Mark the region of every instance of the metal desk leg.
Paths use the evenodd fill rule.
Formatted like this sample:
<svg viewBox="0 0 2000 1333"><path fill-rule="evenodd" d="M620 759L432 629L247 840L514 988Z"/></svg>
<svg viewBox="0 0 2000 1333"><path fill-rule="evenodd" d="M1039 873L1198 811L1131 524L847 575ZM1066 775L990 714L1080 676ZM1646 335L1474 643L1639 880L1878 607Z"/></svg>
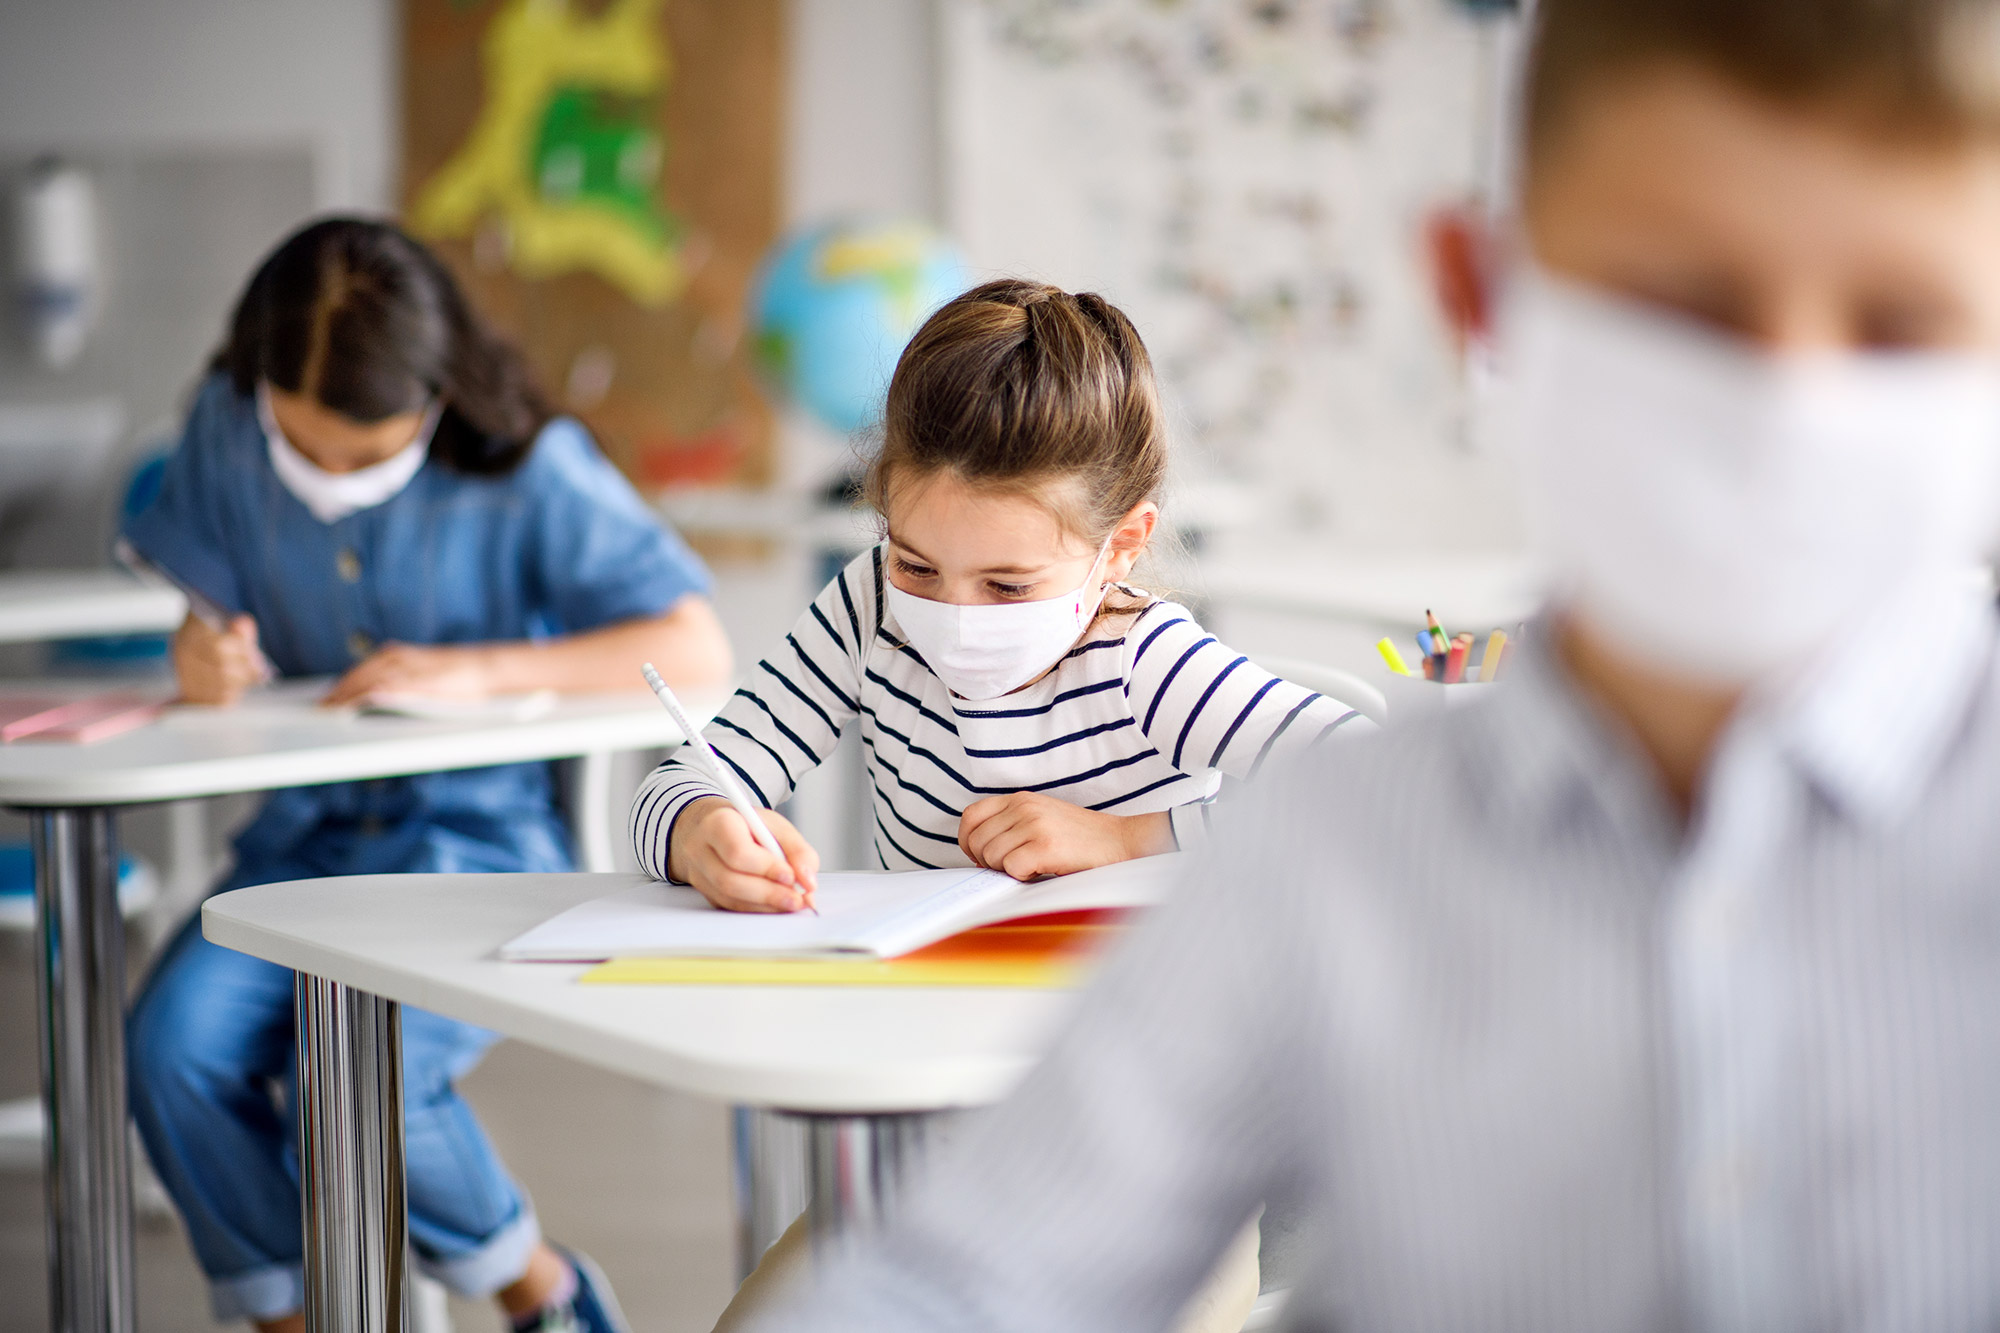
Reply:
<svg viewBox="0 0 2000 1333"><path fill-rule="evenodd" d="M308 1333L402 1333L409 1328L406 1203L400 1013L396 1002L301 973L296 977L300 1159Z"/></svg>
<svg viewBox="0 0 2000 1333"><path fill-rule="evenodd" d="M886 1220L895 1206L897 1190L918 1159L933 1113L869 1115L805 1115L811 1195L808 1213L816 1250L847 1231L871 1228Z"/></svg>
<svg viewBox="0 0 2000 1333"><path fill-rule="evenodd" d="M610 872L617 869L613 847L611 783L613 755L608 752L593 752L577 757L573 785L570 794L572 832L583 870L596 873Z"/></svg>
<svg viewBox="0 0 2000 1333"><path fill-rule="evenodd" d="M125 976L122 924L117 903L117 850L112 813L102 809L31 811L32 837L36 857L37 959L41 1019L40 1048L45 1120L45 1184L49 1258L51 1327L58 1333L130 1333L135 1328L131 1205L123 1021Z"/></svg>
<svg viewBox="0 0 2000 1333"><path fill-rule="evenodd" d="M746 1279L785 1231L807 1209L810 1193L806 1130L799 1118L761 1108L735 1107L732 1116L738 1231L737 1243L738 1281Z"/></svg>

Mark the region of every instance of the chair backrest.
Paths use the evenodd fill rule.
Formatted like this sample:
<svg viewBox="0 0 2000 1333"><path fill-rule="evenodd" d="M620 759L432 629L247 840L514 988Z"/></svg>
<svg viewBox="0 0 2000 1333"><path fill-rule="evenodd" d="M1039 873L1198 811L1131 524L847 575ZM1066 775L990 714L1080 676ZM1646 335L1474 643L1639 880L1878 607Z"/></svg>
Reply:
<svg viewBox="0 0 2000 1333"><path fill-rule="evenodd" d="M1349 671L1304 660L1277 656L1255 656L1252 660L1265 671L1316 692L1354 709L1379 726L1387 724L1389 704L1383 691Z"/></svg>

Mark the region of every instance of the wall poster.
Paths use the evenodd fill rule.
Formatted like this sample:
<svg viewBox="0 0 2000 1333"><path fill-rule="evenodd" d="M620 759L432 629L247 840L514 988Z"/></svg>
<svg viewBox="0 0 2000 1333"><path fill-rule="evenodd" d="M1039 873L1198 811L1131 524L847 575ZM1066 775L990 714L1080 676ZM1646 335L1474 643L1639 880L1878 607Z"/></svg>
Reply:
<svg viewBox="0 0 2000 1333"><path fill-rule="evenodd" d="M403 207L407 226L446 256L484 314L521 343L558 404L590 424L609 456L646 492L683 484L765 484L772 469L772 419L750 373L744 325L747 289L780 224L784 70L783 0L404 0Z"/></svg>

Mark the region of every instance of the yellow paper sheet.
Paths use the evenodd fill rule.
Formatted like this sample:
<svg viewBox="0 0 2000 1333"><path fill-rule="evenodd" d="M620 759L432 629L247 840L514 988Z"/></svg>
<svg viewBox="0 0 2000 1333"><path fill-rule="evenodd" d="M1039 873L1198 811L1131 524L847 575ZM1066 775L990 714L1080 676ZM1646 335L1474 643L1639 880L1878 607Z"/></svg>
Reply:
<svg viewBox="0 0 2000 1333"><path fill-rule="evenodd" d="M1098 925L1002 926L974 931L897 959L631 958L611 960L587 971L579 980L584 984L617 985L884 986L1068 989L1081 983L1098 949L1109 940L1117 927Z"/></svg>
<svg viewBox="0 0 2000 1333"><path fill-rule="evenodd" d="M858 960L674 959L617 959L596 966L579 978L583 984L621 985L764 986L884 986L1064 989L1076 985L1084 969L1073 961L905 962L901 960Z"/></svg>

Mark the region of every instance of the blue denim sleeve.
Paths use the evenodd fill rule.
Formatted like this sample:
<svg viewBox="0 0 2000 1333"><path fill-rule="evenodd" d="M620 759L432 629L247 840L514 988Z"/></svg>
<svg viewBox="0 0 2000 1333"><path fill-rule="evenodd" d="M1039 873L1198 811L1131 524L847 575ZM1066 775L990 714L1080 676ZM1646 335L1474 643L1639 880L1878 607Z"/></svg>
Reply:
<svg viewBox="0 0 2000 1333"><path fill-rule="evenodd" d="M227 512L232 483L241 484L244 478L229 476L231 450L240 446L246 420L254 426L254 416L224 376L214 375L200 387L179 441L166 464L159 493L147 507L124 521L120 532L142 555L225 608L237 613L247 609L232 555Z"/></svg>
<svg viewBox="0 0 2000 1333"><path fill-rule="evenodd" d="M564 633L583 632L621 621L663 614L689 594L707 595L712 584L706 567L678 535L672 532L601 453L580 423L561 417L545 428L523 469L532 508L530 560L544 611Z"/></svg>

